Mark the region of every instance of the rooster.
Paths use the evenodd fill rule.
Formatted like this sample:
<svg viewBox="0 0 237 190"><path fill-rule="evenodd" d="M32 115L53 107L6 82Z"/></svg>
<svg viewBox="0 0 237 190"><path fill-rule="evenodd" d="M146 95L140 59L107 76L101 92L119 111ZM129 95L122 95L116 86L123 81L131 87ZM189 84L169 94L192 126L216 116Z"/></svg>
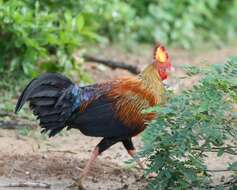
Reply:
<svg viewBox="0 0 237 190"><path fill-rule="evenodd" d="M116 143L122 142L129 155L136 159L140 167L144 169L144 165L135 155L135 149L132 140L133 137L140 133L146 128L148 123L155 117L155 113L144 113L143 110L148 108L157 104L162 104L165 102L163 80L167 79L169 70L173 69L168 54L164 46L157 44L154 49L153 60L152 64L148 65L138 76L133 76L120 78L99 84L96 84L80 87L64 76L59 74L47 73L40 76L32 80L26 87L19 98L15 110L16 114L21 109L25 102L29 101L29 105L34 114L40 122L42 133L48 132L49 137L53 136L60 132L63 128L72 129L70 128L79 129L84 135L103 138L95 148L79 179L75 180L74 186L83 189L82 182L87 175L93 163L100 154Z"/></svg>

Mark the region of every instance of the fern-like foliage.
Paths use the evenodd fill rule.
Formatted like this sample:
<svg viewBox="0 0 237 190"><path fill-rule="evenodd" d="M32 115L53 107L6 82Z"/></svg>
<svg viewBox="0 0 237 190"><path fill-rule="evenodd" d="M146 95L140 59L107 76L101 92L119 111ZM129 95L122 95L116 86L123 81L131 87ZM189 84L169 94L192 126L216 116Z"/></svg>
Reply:
<svg viewBox="0 0 237 190"><path fill-rule="evenodd" d="M165 107L158 107L152 108L147 111L153 111L157 112L158 117L153 121L150 124L144 135L145 149L143 153L146 157L149 164L149 168L147 172L155 172L159 175L149 183L147 189L156 190L204 189L215 188L221 189L227 186L234 187L237 180L235 175L230 183L226 183L215 186L211 183L211 172L206 165L204 161L210 152L216 152L219 157L225 154L237 155L237 111L235 106L237 101L237 56L229 59L227 63L222 65L214 65L208 72L204 72L202 78L197 85L194 86L192 90L184 91L181 95L171 97L168 101ZM237 171L237 162L222 166L228 170Z"/></svg>

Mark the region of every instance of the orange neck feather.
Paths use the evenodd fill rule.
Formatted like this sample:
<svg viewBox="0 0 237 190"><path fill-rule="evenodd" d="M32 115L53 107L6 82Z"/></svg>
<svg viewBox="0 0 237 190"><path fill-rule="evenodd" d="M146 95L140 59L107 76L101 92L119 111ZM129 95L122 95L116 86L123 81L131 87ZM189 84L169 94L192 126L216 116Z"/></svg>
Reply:
<svg viewBox="0 0 237 190"><path fill-rule="evenodd" d="M159 75L155 65L153 64L151 64L147 66L139 75L139 77L143 80L144 84L151 88L155 90L155 89L162 90L164 88L161 77Z"/></svg>

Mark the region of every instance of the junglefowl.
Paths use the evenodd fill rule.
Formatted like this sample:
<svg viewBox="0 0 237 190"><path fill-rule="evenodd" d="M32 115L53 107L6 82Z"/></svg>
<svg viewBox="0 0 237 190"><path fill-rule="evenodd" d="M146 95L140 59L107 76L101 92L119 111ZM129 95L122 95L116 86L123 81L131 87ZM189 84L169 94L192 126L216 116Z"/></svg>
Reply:
<svg viewBox="0 0 237 190"><path fill-rule="evenodd" d="M86 86L79 86L75 84L70 80L64 76L59 74L46 73L34 79L28 84L19 98L15 110L16 114L20 110L25 102L29 101L30 107L39 120L43 133L49 132L49 137L53 136L60 132L63 128L71 129L72 128L79 129L84 135L103 138L95 148L80 177L74 184L80 189L83 189L82 180L85 178L97 156L114 144L122 142L128 153L135 158L135 149L131 139L144 130L149 122L155 117L155 113L144 113L143 110L164 102L164 91L163 80L167 79L168 75L168 71L172 68L168 54L164 46L157 44L154 50L154 55L152 64L148 65L138 76L132 76L120 78L99 84L95 84ZM140 167L144 168L143 164L139 159L137 161Z"/></svg>

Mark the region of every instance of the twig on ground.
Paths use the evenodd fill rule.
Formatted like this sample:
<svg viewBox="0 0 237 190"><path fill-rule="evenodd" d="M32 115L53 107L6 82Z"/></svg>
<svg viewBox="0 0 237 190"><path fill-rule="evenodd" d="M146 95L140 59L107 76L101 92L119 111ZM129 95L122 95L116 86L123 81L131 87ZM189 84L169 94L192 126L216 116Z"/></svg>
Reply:
<svg viewBox="0 0 237 190"><path fill-rule="evenodd" d="M218 187L222 187L226 188L231 187L236 187L237 185L237 178L233 178L228 181L220 184L214 185L205 186L207 187L205 188L212 189L217 189Z"/></svg>
<svg viewBox="0 0 237 190"><path fill-rule="evenodd" d="M237 170L225 169L209 169L205 171L209 172L213 172L211 173L218 172L233 172L237 171Z"/></svg>
<svg viewBox="0 0 237 190"><path fill-rule="evenodd" d="M17 183L10 183L6 185L1 185L0 187L24 187L39 188L50 188L51 186L51 185L46 183L30 182L21 182Z"/></svg>
<svg viewBox="0 0 237 190"><path fill-rule="evenodd" d="M125 62L117 62L115 61L102 59L98 58L88 55L84 55L83 57L85 60L86 61L99 63L107 66L113 69L118 68L127 70L132 73L134 74L138 74L140 71L140 69L138 67L124 63Z"/></svg>
<svg viewBox="0 0 237 190"><path fill-rule="evenodd" d="M206 152L220 152L218 151L222 149L224 153L235 155L237 155L237 147L235 146L227 146L225 147L212 147L210 150L206 148L194 148L194 150L201 151L201 153ZM236 150L233 150L234 149Z"/></svg>
<svg viewBox="0 0 237 190"><path fill-rule="evenodd" d="M8 112L6 111L0 110L0 117L8 117L6 116L14 118L19 118L19 116L12 112ZM29 120L29 117L25 116L22 116L21 114L20 118L25 120Z"/></svg>
<svg viewBox="0 0 237 190"><path fill-rule="evenodd" d="M28 123L26 123L22 124L24 123L19 123L15 121L0 121L0 128L5 129L17 129L23 127L31 127L33 126Z"/></svg>
<svg viewBox="0 0 237 190"><path fill-rule="evenodd" d="M4 117L8 116L15 117L15 114L14 114L10 112L0 111L0 117Z"/></svg>
<svg viewBox="0 0 237 190"><path fill-rule="evenodd" d="M103 59L91 56L92 55L83 55L84 60L88 62L93 62L102 64L107 66L113 69L118 68L122 69L127 70L132 73L135 74L136 74L140 73L140 69L138 67L131 65L128 64L123 62L118 62L116 61ZM50 61L51 62L57 62L57 57L55 56L51 56L51 58L49 59L39 61L38 65L46 63Z"/></svg>
<svg viewBox="0 0 237 190"><path fill-rule="evenodd" d="M47 151L43 151L47 153L48 152L55 152L58 153L56 152L61 153L66 153L73 154L77 154L79 153L68 150L45 150Z"/></svg>

